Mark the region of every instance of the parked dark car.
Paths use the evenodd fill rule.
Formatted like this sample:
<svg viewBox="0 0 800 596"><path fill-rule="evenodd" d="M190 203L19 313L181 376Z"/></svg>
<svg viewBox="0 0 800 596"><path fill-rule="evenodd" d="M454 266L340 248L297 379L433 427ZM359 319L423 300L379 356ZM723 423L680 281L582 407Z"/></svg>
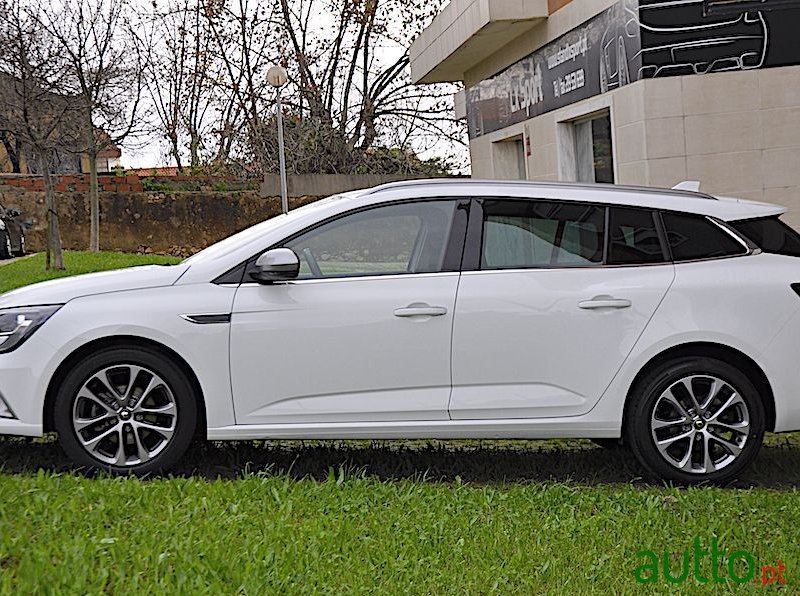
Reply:
<svg viewBox="0 0 800 596"><path fill-rule="evenodd" d="M9 258L15 256L24 256L26 252L26 232L29 222L23 221L21 212L15 208L6 208L0 203L0 259Z"/></svg>

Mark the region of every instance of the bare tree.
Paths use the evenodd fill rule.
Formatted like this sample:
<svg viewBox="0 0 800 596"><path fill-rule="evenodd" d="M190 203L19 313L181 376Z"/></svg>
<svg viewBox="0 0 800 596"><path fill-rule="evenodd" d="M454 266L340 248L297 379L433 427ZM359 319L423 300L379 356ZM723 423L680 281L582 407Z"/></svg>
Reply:
<svg viewBox="0 0 800 596"><path fill-rule="evenodd" d="M205 159L212 158L220 148L211 148L210 137L215 136L213 122L217 113L222 107L216 73L220 66L209 50L211 42L210 23L206 15L209 9L201 0L166 0L160 4L153 2L152 12L142 16L143 26L139 35L140 44L143 50L147 89L157 120L156 130L167 143L170 156L182 173L184 169L184 157L187 149L189 167L198 168Z"/></svg>
<svg viewBox="0 0 800 596"><path fill-rule="evenodd" d="M49 9L39 11L40 23L59 45L66 62L69 81L82 104L83 148L89 162L90 184L90 235L89 250L99 251L99 196L97 158L106 149L120 145L137 128L143 83L143 71L141 55L127 12L127 3L122 0L65 0L57 7L51 4Z"/></svg>
<svg viewBox="0 0 800 596"><path fill-rule="evenodd" d="M280 0L270 4L255 0L160 0L148 16L148 84L162 132L174 162L182 169L187 151L191 165L212 164L218 168L235 165L240 172L255 174L276 169L274 91L266 84L266 70L278 62L289 69L292 83L283 90L286 109L288 167L295 172L355 172L375 167L374 150L382 154L381 165L392 171L414 170L419 164L414 151L444 138L463 144L464 126L452 116L453 85L414 87L408 73L408 46L444 0Z"/></svg>
<svg viewBox="0 0 800 596"><path fill-rule="evenodd" d="M371 147L391 145L406 151L418 139L429 136L463 143L464 126L452 114L451 97L455 90L453 85L415 86L410 80L408 50L410 43L433 17L442 3L422 0L301 0L292 2L280 0L282 25L287 40L286 63L295 73L300 111L307 107L309 117L323 121L332 121L351 149L365 150ZM326 10L335 15L336 27L320 27L318 15Z"/></svg>
<svg viewBox="0 0 800 596"><path fill-rule="evenodd" d="M46 197L47 219L47 235L46 268L65 269L64 265L52 173L61 152L73 150L78 138L78 123L81 111L81 104L75 97L62 94L68 74L61 47L38 24L39 15L22 6L20 0L1 0L0 5L0 97L0 129L10 132L30 153L43 177Z"/></svg>
<svg viewBox="0 0 800 596"><path fill-rule="evenodd" d="M251 141L245 148L245 157L257 170L261 169L266 146L260 141L264 137L267 115L264 102L264 90L269 88L266 82L266 73L277 57L274 34L277 16L274 4L268 7L256 0L233 0L229 2L208 3L204 14L214 43L209 48L220 65L218 81L222 97L228 97L229 101L220 112L221 145L217 160L230 159L234 142L245 138ZM245 133L237 139L233 138L232 126Z"/></svg>

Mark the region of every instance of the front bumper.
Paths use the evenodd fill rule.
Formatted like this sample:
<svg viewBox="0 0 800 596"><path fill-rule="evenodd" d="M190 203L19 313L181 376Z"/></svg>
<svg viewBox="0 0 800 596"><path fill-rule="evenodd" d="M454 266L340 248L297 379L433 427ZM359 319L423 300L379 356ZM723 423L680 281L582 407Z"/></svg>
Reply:
<svg viewBox="0 0 800 596"><path fill-rule="evenodd" d="M43 431L43 406L48 381L51 377L53 371L49 365L55 350L39 338L37 333L16 350L6 354L0 354L0 435L42 436Z"/></svg>

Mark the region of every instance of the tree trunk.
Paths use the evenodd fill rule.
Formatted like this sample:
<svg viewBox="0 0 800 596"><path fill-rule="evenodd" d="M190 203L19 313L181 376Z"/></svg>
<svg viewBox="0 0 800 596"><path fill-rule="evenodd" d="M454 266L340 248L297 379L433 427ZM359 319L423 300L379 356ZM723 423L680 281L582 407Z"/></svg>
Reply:
<svg viewBox="0 0 800 596"><path fill-rule="evenodd" d="M199 167L201 162L199 153L200 143L200 137L198 133L192 132L190 135L190 166L193 172Z"/></svg>
<svg viewBox="0 0 800 596"><path fill-rule="evenodd" d="M51 266L56 269L61 270L65 269L63 257L55 195L53 187L48 156L42 151L39 155L39 159L44 183L47 214L47 238L46 261L46 269L50 270Z"/></svg>
<svg viewBox="0 0 800 596"><path fill-rule="evenodd" d="M12 142L12 134L5 132L0 134L0 138L6 151L7 155L12 167L12 173L22 173L20 160L21 152L21 143L14 137Z"/></svg>
<svg viewBox="0 0 800 596"><path fill-rule="evenodd" d="M90 199L90 237L89 250L95 252L99 252L99 222L100 224L98 177L96 157L97 149L92 149L88 152L90 164L90 183L89 187Z"/></svg>
<svg viewBox="0 0 800 596"><path fill-rule="evenodd" d="M182 164L179 143L177 134L174 129L169 136L170 146L170 150L173 158L177 167L177 171L180 176L185 172Z"/></svg>
<svg viewBox="0 0 800 596"><path fill-rule="evenodd" d="M90 211L90 230L89 251L95 252L99 252L99 201L98 184L97 161L98 150L94 128L90 117L85 124L86 128L85 134L86 134L87 149L86 153L89 160L89 170L90 180L89 189Z"/></svg>

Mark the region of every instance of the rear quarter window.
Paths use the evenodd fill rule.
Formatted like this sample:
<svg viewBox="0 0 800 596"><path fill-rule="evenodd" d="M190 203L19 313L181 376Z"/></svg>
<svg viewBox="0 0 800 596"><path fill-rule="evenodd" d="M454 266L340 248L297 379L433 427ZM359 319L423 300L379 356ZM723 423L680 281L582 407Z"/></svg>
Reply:
<svg viewBox="0 0 800 596"><path fill-rule="evenodd" d="M748 253L749 249L732 234L721 226L705 216L664 212L662 218L674 262L709 259L736 256L740 256Z"/></svg>
<svg viewBox="0 0 800 596"><path fill-rule="evenodd" d="M731 223L732 227L750 240L763 251L769 253L800 257L800 234L776 216L735 222Z"/></svg>

